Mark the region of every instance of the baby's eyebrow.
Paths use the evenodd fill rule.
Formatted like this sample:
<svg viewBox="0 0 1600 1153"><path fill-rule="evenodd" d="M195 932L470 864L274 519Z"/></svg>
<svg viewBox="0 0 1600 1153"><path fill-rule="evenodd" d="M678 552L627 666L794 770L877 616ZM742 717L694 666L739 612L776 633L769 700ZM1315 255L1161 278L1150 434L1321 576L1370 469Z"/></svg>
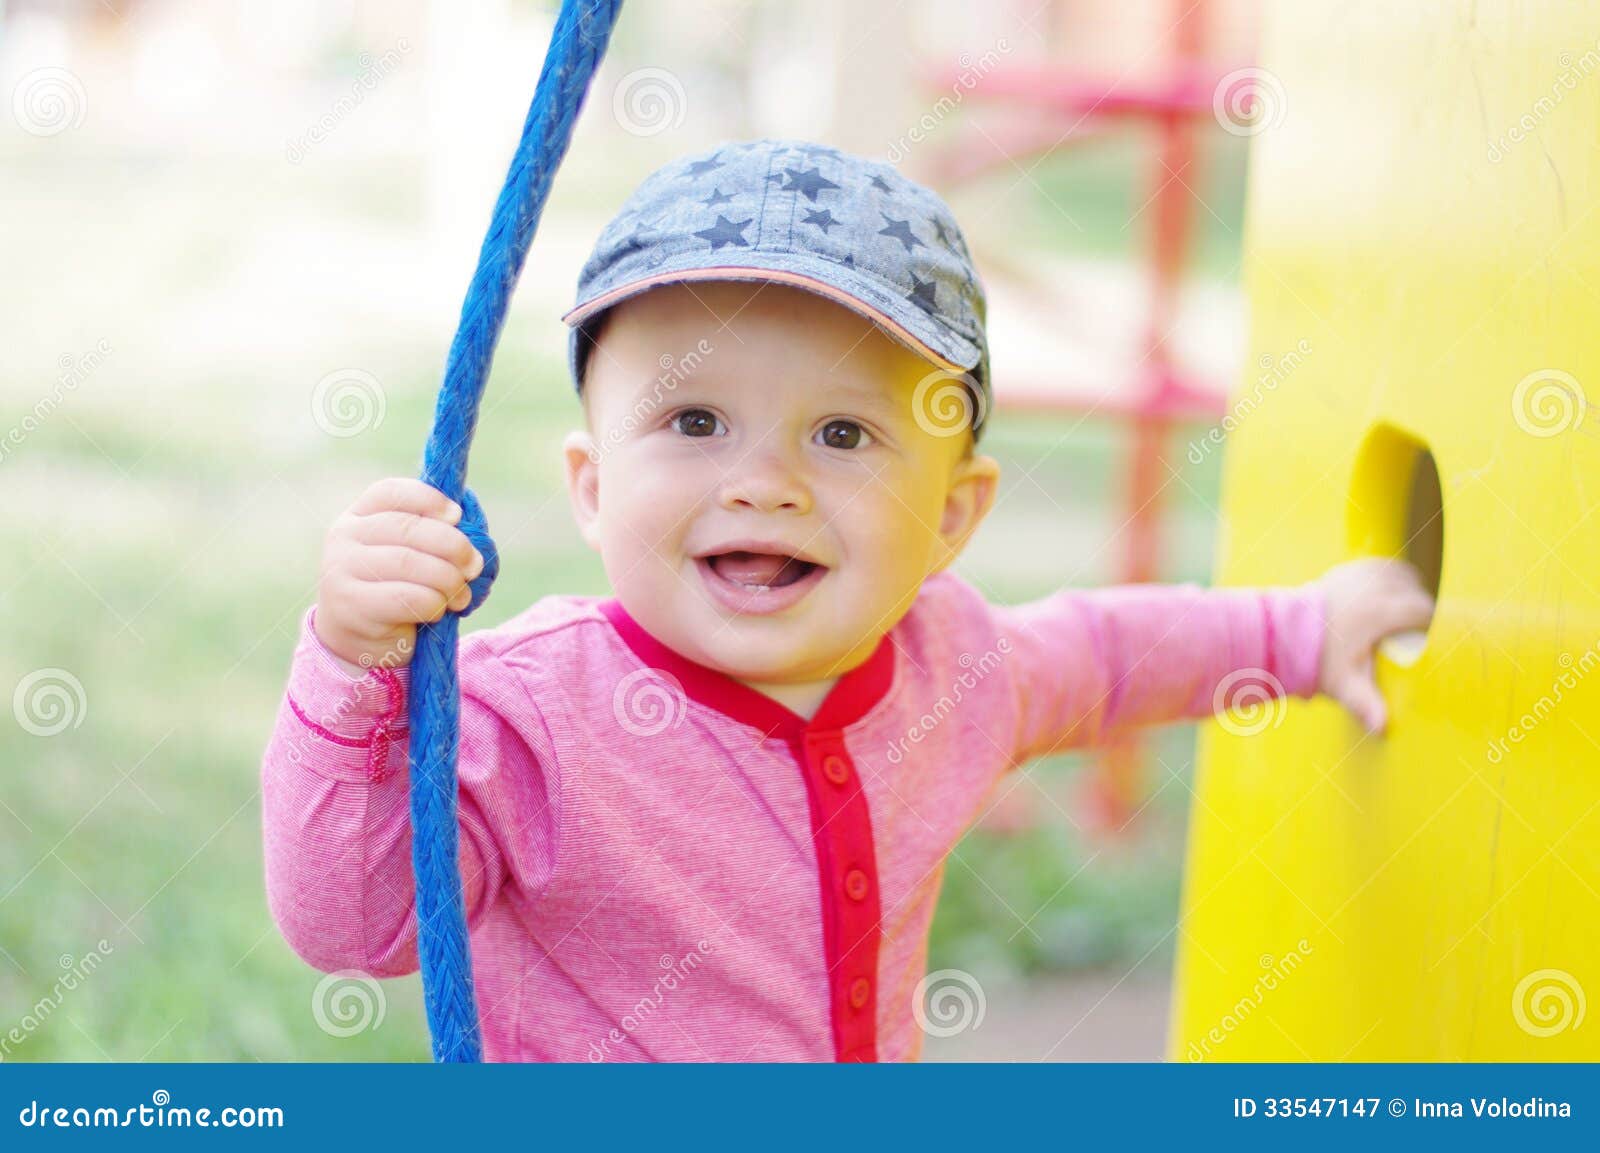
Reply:
<svg viewBox="0 0 1600 1153"><path fill-rule="evenodd" d="M677 382L665 382L658 378L640 381L629 400L635 408L647 406L652 410L672 404L682 404L686 396L696 400L713 401L720 395L737 397L741 382L702 377L685 377ZM888 388L867 388L843 385L825 387L819 394L818 403L825 407L875 416L886 422L910 418L911 405L900 401Z"/></svg>
<svg viewBox="0 0 1600 1153"><path fill-rule="evenodd" d="M910 406L900 404L884 389L835 388L824 393L825 402L856 411L871 412L890 418L906 415Z"/></svg>
<svg viewBox="0 0 1600 1153"><path fill-rule="evenodd" d="M661 373L651 377L641 377L628 396L629 401L636 407L643 405L654 407L673 403L677 395L687 390L686 386L693 386L696 382L692 376L674 378L670 373Z"/></svg>

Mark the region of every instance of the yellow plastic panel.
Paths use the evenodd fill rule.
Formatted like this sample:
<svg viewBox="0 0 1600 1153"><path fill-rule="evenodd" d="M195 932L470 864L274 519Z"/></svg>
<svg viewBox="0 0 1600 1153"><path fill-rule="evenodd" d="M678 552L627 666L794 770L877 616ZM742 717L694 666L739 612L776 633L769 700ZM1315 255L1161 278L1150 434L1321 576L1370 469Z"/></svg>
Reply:
<svg viewBox="0 0 1600 1153"><path fill-rule="evenodd" d="M1249 367L1226 438L1220 585L1299 583L1354 555L1409 555L1438 581L1438 613L1413 664L1379 656L1379 682L1392 711L1388 735L1369 738L1331 701L1271 706L1208 723L1201 735L1169 1055L1175 1060L1600 1060L1600 1027L1587 1002L1600 994L1600 515L1600 17L1593 5L1297 0L1269 5L1247 207L1246 276L1253 317Z"/></svg>

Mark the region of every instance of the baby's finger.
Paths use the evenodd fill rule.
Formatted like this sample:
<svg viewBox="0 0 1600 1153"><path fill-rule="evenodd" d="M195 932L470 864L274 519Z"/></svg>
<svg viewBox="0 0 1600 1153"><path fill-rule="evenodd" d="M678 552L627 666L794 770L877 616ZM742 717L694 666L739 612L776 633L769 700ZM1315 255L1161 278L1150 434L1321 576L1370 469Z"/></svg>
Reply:
<svg viewBox="0 0 1600 1153"><path fill-rule="evenodd" d="M1369 659L1347 674L1338 686L1335 696L1350 711L1369 733L1382 734L1386 727L1387 719L1386 705L1376 683L1373 665Z"/></svg>
<svg viewBox="0 0 1600 1153"><path fill-rule="evenodd" d="M471 578L454 564L430 553L397 545L376 545L353 551L352 573L359 581L380 582L393 580L422 585L452 597Z"/></svg>
<svg viewBox="0 0 1600 1153"><path fill-rule="evenodd" d="M1435 606L1433 598L1419 587L1384 599L1376 607L1378 617L1377 624L1385 634L1396 632L1425 630L1431 621Z"/></svg>
<svg viewBox="0 0 1600 1153"><path fill-rule="evenodd" d="M351 507L350 511L359 517L386 512L401 512L439 519L451 524L458 523L461 513L460 507L436 488L418 479L399 477L391 477L376 482L367 488Z"/></svg>
<svg viewBox="0 0 1600 1153"><path fill-rule="evenodd" d="M357 613L372 621L387 625L424 623L441 620L449 605L449 598L438 590L427 586L401 581L357 582L348 594Z"/></svg>
<svg viewBox="0 0 1600 1153"><path fill-rule="evenodd" d="M409 513L391 511L377 513L357 518L350 524L350 535L359 542L371 545L394 545L426 552L442 559L465 571L477 562L477 551L471 541L459 528L428 517Z"/></svg>

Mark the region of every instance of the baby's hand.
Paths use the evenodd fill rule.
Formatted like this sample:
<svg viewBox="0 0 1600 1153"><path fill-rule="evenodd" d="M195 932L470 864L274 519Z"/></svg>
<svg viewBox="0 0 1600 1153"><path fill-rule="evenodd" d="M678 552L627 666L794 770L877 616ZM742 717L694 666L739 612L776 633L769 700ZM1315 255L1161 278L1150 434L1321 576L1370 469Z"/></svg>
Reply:
<svg viewBox="0 0 1600 1153"><path fill-rule="evenodd" d="M1363 558L1335 566L1314 582L1325 594L1326 621L1318 690L1342 703L1371 733L1383 733L1387 719L1385 704L1374 679L1374 647L1385 637L1398 632L1425 629L1431 619L1435 602L1422 586L1417 570L1407 562L1384 558Z"/></svg>
<svg viewBox="0 0 1600 1153"><path fill-rule="evenodd" d="M414 478L388 478L372 484L334 523L326 535L314 626L320 641L355 674L380 662L387 666L408 664L415 648L416 623L441 620L447 609L461 611L472 598L467 582L482 571L484 560L464 533L455 527L463 511L434 487Z"/></svg>

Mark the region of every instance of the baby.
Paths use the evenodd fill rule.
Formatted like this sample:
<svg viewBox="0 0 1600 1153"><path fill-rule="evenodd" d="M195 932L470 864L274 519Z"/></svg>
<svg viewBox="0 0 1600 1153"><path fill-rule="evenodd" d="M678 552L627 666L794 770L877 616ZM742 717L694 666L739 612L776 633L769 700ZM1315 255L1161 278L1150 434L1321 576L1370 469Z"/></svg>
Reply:
<svg viewBox="0 0 1600 1153"><path fill-rule="evenodd" d="M1250 590L1151 585L1060 592L1025 605L993 604L949 568L994 504L999 466L976 448L991 403L984 296L959 228L942 200L890 167L809 143L760 139L676 161L649 176L603 233L580 278L568 347L587 421L565 441L566 482L579 531L602 558L612 597L547 596L502 625L461 638L460 859L486 1057L505 1060L911 1060L921 1049L914 1004L945 860L1005 772L1050 752L1095 744L1131 727L1210 715L1241 674L1279 695L1332 695L1373 732L1385 725L1371 657L1382 636L1426 625L1433 605L1408 564L1373 558L1338 566L1307 586ZM263 771L267 884L271 910L291 946L312 965L394 977L418 968L407 792L407 665L417 625L465 609L483 560L456 525L462 510L421 481L388 478L365 490L328 532L317 603L307 611Z"/></svg>

